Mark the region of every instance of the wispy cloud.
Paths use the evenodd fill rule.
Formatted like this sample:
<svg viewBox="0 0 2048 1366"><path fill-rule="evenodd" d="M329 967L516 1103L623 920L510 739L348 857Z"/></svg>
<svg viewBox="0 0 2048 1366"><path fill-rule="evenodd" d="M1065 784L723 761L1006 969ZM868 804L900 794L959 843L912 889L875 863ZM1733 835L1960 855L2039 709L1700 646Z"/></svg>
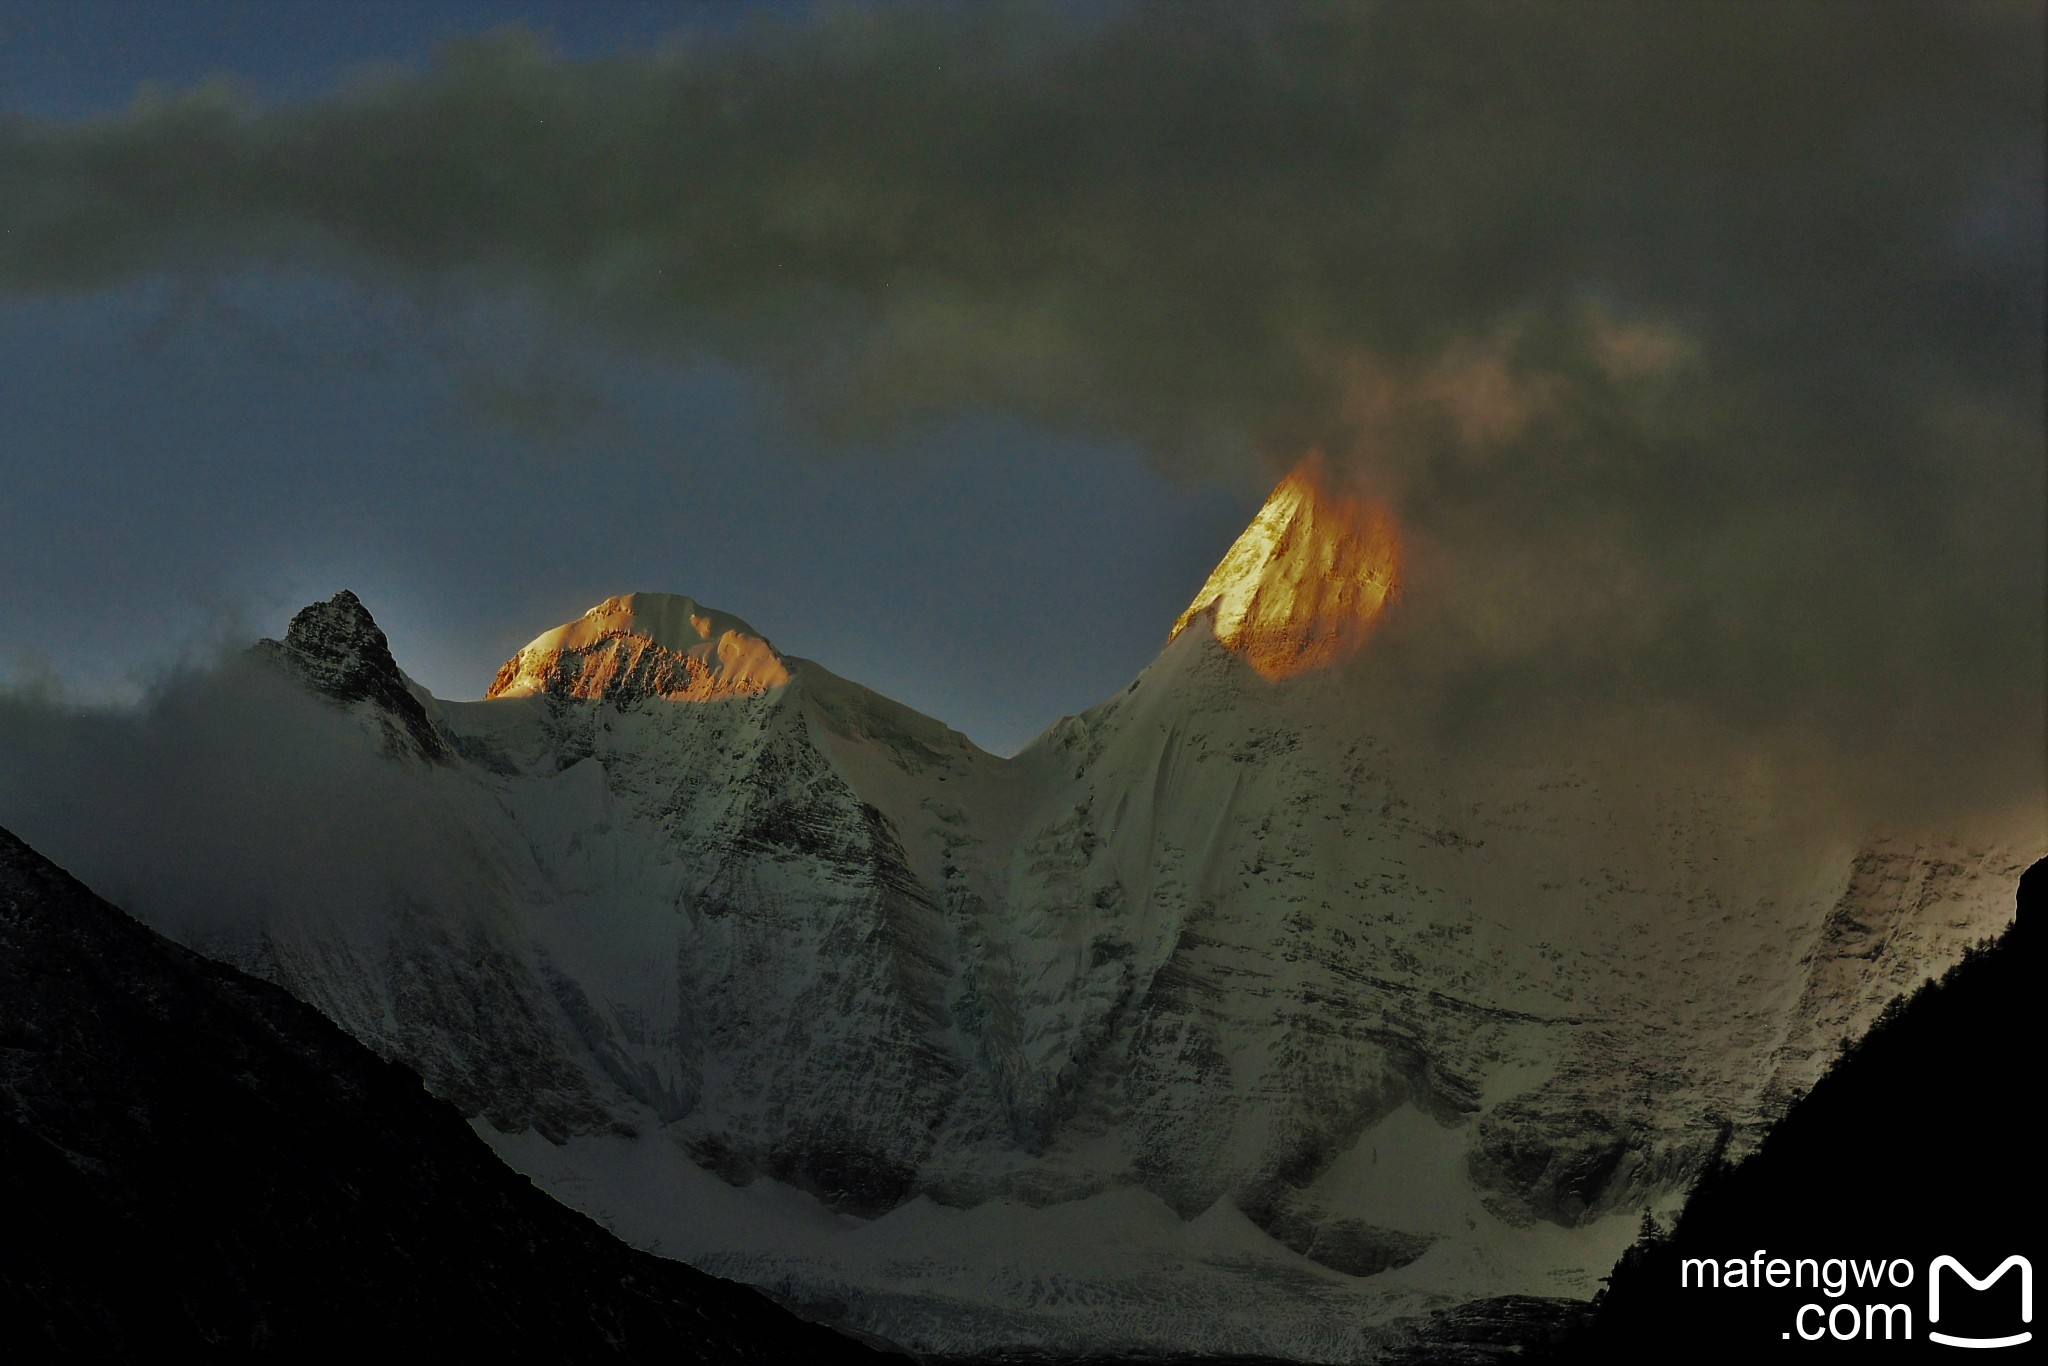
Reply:
<svg viewBox="0 0 2048 1366"><path fill-rule="evenodd" d="M0 289L83 292L152 271L200 276L259 264L330 265L421 295L509 289L630 345L738 364L775 378L820 431L866 435L951 410L991 408L1142 440L1162 465L1199 474L1319 448L1396 507L1415 549L1404 631L1389 634L1452 730L1600 706L1677 706L1759 736L1788 735L1944 790L2039 781L2042 644L2043 16L2037 4L1537 5L1134 5L1103 14L1053 6L844 8L641 59L569 62L515 33L452 48L433 70L274 110L206 90L86 125L0 128ZM575 395L536 395L550 421L574 419Z"/></svg>

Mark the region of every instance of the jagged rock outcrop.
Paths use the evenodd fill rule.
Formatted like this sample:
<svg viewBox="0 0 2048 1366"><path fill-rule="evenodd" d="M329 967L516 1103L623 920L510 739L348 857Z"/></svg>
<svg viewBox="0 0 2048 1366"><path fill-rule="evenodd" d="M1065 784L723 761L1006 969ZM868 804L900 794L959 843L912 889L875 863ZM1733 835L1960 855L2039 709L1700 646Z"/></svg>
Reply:
<svg viewBox="0 0 2048 1366"><path fill-rule="evenodd" d="M1387 509L1365 498L1336 488L1320 456L1311 456L1278 484L1250 526L1224 556L1169 634L1176 637L1197 617L1207 617L1217 640L1272 680L1326 666L1359 646L1398 592L1402 550L1400 536Z"/></svg>
<svg viewBox="0 0 2048 1366"><path fill-rule="evenodd" d="M286 668L317 693L345 705L363 704L363 714L381 725L391 747L410 750L432 760L448 758L448 748L392 656L386 636L354 593L345 589L326 602L309 605L294 616L283 641L263 639L253 648L257 654Z"/></svg>
<svg viewBox="0 0 2048 1366"><path fill-rule="evenodd" d="M1890 840L1789 842L1774 798L1738 774L1669 784L1633 765L1500 766L1469 790L1359 698L1346 670L1393 581L1369 514L1309 482L1288 485L1197 601L1157 660L1124 692L1000 760L936 722L771 646L743 622L667 594L614 598L521 650L482 703L415 699L454 757L431 765L401 751L348 791L360 837L192 930L214 951L289 988L458 1103L509 1161L641 1244L817 1302L866 1329L925 1350L1165 1351L1367 1360L1446 1306L1506 1296L1589 1296L1646 1205L1669 1212L1700 1169L1747 1148L1827 1064L1826 1040L1860 1033L1894 990L1939 970L2006 917L2000 886L2024 862L2039 825Z"/></svg>

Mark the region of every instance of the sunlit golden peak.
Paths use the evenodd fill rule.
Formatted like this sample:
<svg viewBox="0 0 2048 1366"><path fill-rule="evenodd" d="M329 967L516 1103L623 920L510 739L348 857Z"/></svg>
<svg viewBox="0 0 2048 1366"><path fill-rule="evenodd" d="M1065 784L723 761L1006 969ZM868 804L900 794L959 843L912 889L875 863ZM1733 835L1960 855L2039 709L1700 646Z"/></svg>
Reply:
<svg viewBox="0 0 2048 1366"><path fill-rule="evenodd" d="M639 593L610 597L577 619L538 636L503 666L486 695L487 699L546 693L582 698L652 696L677 701L706 701L760 693L790 680L790 673L774 647L739 618L701 606L691 598L674 594Z"/></svg>
<svg viewBox="0 0 2048 1366"><path fill-rule="evenodd" d="M1251 524L1232 546L1174 626L1170 639L1203 614L1213 613L1215 637L1269 679L1280 679L1325 665L1358 647L1397 592L1402 543L1386 507L1336 487L1318 454L1311 454L1277 485Z"/></svg>

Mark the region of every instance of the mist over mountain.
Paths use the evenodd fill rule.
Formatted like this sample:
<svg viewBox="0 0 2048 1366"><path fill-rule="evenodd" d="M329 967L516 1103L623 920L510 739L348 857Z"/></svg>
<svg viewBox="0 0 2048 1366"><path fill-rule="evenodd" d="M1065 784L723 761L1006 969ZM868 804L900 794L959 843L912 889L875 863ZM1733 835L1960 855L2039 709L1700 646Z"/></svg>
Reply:
<svg viewBox="0 0 2048 1366"><path fill-rule="evenodd" d="M1905 819L2031 797L2042 785L2042 534L2043 11L2025 1L1865 6L1802 0L1750 7L1481 1L1374 4L852 5L600 61L569 60L520 30L457 42L421 70L377 72L324 96L264 107L222 85L156 94L109 118L0 123L0 290L17 299L86 298L134 281L165 282L172 329L262 272L302 273L406 317L518 318L540 360L518 376L464 376L500 410L593 427L572 377L626 356L688 366L710 358L769 385L794 438L871 457L922 424L993 415L1129 443L1176 477L1257 483L1318 449L1357 495L1380 500L1404 538L1411 603L1382 641L1421 724L1466 756L1545 731L1560 762L1617 727L1705 763L1734 746L1797 770L1858 817ZM419 462L466 461L449 487L493 487L504 475L488 442L459 455L422 443ZM684 475L658 440L614 485Z"/></svg>
<svg viewBox="0 0 2048 1366"><path fill-rule="evenodd" d="M739 618L673 594L627 593L541 634L504 664L487 701L447 702L408 683L366 608L349 593L301 612L284 638L168 690L141 714L66 716L14 702L0 729L0 815L182 942L281 985L422 1078L513 1166L634 1244L832 1311L837 1322L926 1353L1194 1353L1353 1361L1416 1348L1464 1306L1589 1297L1648 1209L1669 1218L1701 1171L1750 1150L1881 1010L2007 922L2011 880L2048 842L2035 805L1954 826L1858 831L1812 817L1805 790L1738 752L1716 767L1596 746L1566 764L1543 742L1449 765L1429 730L1386 702L1384 604L1400 598L1400 558L1377 550L1370 503L1292 480L1223 560L1156 661L1115 698L1059 723L1011 760L776 645Z"/></svg>
<svg viewBox="0 0 2048 1366"><path fill-rule="evenodd" d="M311 1339L324 1305L289 1273L292 1241L333 1249L337 1288L443 1292L451 1311L579 1357L726 1300L663 1262L747 1283L853 1333L966 1363L1142 1359L1482 1363L1576 1321L1620 1257L1604 1322L1667 1312L1646 1279L1682 1206L1692 1246L1763 1226L1798 1254L1807 1218L1868 1235L1959 1202L2001 1226L2013 1159L1971 1126L2012 1125L2021 1045L1940 1066L1972 1027L2019 1036L2011 883L2047 851L2048 9L2036 0L1781 0L1750 6L1603 0L1033 0L431 5L125 7L0 3L0 694L0 821L144 925L0 839L0 1068L17 1228L84 1210L64 1238L6 1245L34 1321L130 1344L129 1314L168 1315L218 1340ZM214 642L150 684L129 671L208 617ZM112 1240L134 1297L108 1300L89 1263ZM564 1257L591 1267L550 1287L530 1273Z"/></svg>
<svg viewBox="0 0 2048 1366"><path fill-rule="evenodd" d="M804 1322L755 1292L626 1247L507 1169L405 1068L379 1059L287 993L162 940L0 829L0 1226L0 1304L13 1360L154 1361L173 1351L226 1361L401 1349L589 1359L718 1363L885 1360L859 1343Z"/></svg>

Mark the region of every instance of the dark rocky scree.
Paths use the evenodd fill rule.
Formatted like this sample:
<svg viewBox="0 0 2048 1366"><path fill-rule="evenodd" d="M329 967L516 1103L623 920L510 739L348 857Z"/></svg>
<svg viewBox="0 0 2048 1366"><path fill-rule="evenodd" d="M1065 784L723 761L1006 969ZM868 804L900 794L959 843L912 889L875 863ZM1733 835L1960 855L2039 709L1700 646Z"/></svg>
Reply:
<svg viewBox="0 0 2048 1366"><path fill-rule="evenodd" d="M0 834L0 1313L10 1362L70 1357L119 1362L183 1351L213 1362L261 1354L311 1360L393 1346L459 1352L463 1359L739 1362L883 1361L880 1352L797 1318L757 1292L630 1249L503 1166L409 1070L381 1060L286 992L185 951L131 920L6 832Z"/></svg>
<svg viewBox="0 0 2048 1366"><path fill-rule="evenodd" d="M450 748L406 684L390 650L386 636L354 593L344 589L327 602L309 605L294 616L283 641L259 640L253 651L291 670L316 692L344 704L370 702L386 728L392 747L401 751L409 746L428 759L447 759Z"/></svg>

